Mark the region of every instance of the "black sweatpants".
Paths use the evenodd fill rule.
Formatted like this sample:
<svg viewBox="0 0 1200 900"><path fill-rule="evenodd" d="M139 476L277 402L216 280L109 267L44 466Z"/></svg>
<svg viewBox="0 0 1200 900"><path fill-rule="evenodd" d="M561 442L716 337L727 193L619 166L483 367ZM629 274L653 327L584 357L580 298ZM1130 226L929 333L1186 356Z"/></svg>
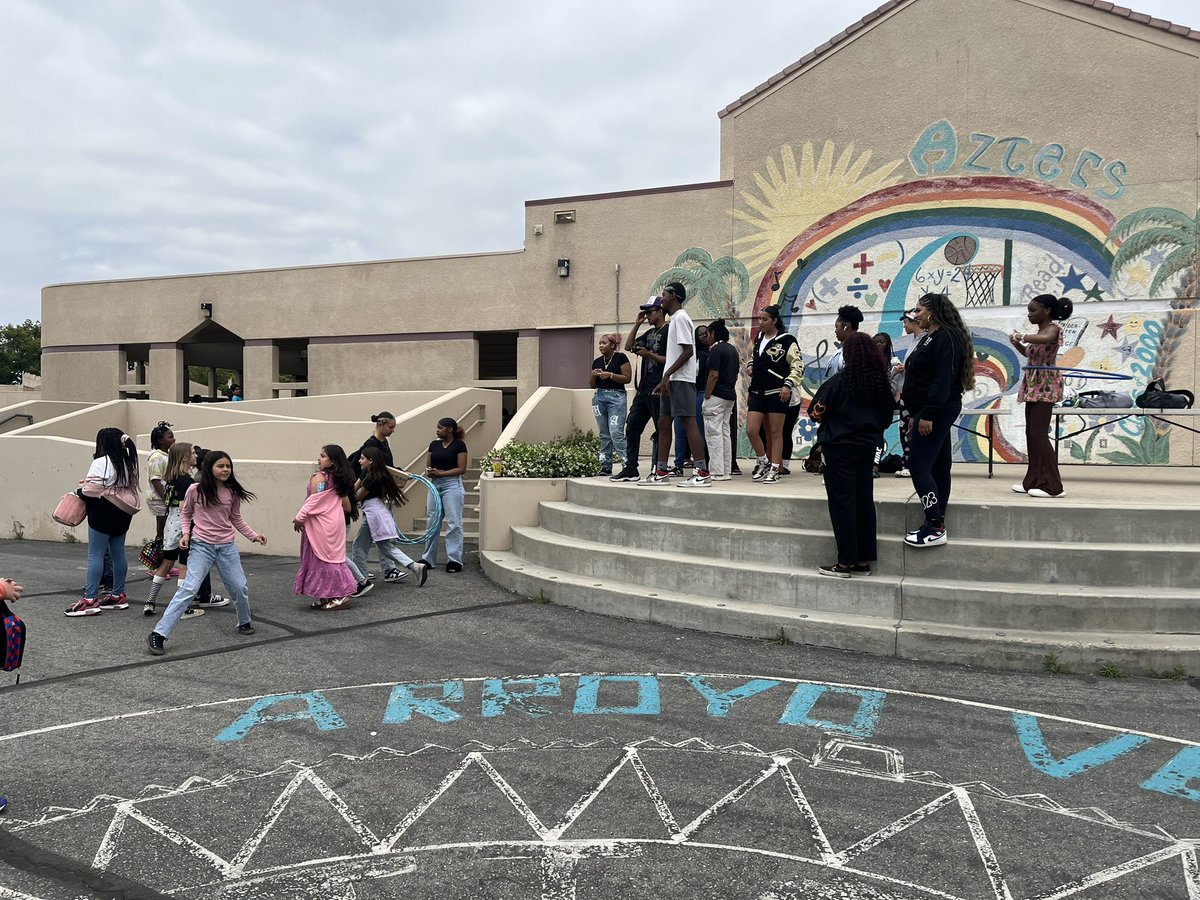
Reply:
<svg viewBox="0 0 1200 900"><path fill-rule="evenodd" d="M961 412L961 397L953 396L938 412L933 420L931 433L927 436L920 435L918 414L912 414L912 427L910 439L909 464L914 489L923 506L926 522L932 525L943 525L951 489L951 464L953 443L951 431Z"/></svg>
<svg viewBox="0 0 1200 900"><path fill-rule="evenodd" d="M647 393L637 392L634 397L626 419L626 454L628 458L625 466L637 471L640 454L640 441L647 424L651 425L651 469L657 459L657 424L660 406L659 398Z"/></svg>
<svg viewBox="0 0 1200 900"><path fill-rule="evenodd" d="M875 447L847 447L835 445L824 449L824 482L827 495L830 518L838 553L838 563L849 566L875 561L877 557L876 532L876 513L873 498L874 479L873 474Z"/></svg>

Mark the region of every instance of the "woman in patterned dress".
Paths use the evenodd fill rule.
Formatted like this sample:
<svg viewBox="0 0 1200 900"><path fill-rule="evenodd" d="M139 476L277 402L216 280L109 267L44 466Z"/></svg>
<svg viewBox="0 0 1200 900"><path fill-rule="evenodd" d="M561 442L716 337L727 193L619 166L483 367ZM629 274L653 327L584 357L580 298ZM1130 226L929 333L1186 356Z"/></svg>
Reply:
<svg viewBox="0 0 1200 900"><path fill-rule="evenodd" d="M1032 334L1012 333L1010 340L1016 350L1028 359L1017 398L1025 404L1028 467L1023 482L1012 486L1012 491L1040 498L1062 497L1064 493L1055 448L1049 436L1052 409L1063 398L1063 380L1061 372L1055 367L1058 353L1063 343L1062 329L1055 323L1069 318L1074 310L1070 299L1045 294L1034 297L1028 304L1028 319L1038 331Z"/></svg>

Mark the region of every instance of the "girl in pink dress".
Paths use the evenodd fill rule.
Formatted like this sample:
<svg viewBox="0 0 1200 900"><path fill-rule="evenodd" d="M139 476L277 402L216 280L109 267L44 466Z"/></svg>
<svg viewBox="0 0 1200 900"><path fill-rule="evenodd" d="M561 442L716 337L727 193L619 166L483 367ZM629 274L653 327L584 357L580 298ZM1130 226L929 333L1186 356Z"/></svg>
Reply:
<svg viewBox="0 0 1200 900"><path fill-rule="evenodd" d="M1057 356L1063 342L1062 330L1055 322L1068 319L1074 310L1070 299L1044 294L1034 297L1028 304L1028 318L1038 331L1032 334L1012 333L1010 340L1016 350L1028 359L1017 398L1025 404L1028 467L1023 482L1012 486L1012 491L1040 498L1062 497L1064 493L1055 448L1049 434L1053 408L1063 398L1063 378L1056 366Z"/></svg>
<svg viewBox="0 0 1200 900"><path fill-rule="evenodd" d="M311 605L313 609L332 610L347 608L351 603L350 596L357 589L357 583L346 564L346 514L351 508L354 476L343 449L336 444L322 447L317 460L318 471L308 481L306 500L293 521L294 529L301 534L301 566L294 585L294 593L316 598Z"/></svg>

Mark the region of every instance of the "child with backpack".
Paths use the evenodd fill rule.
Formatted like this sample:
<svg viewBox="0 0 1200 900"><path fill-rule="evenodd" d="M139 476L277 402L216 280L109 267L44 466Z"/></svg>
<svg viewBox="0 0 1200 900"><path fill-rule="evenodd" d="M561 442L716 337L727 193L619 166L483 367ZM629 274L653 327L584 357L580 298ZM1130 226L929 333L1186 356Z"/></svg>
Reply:
<svg viewBox="0 0 1200 900"><path fill-rule="evenodd" d="M180 548L182 533L181 506L187 491L195 482L191 474L197 467L197 448L190 443L178 442L169 447L167 466L163 469L165 518L163 537L163 559L153 574L151 588L143 610L144 615L151 616L156 613L156 602L163 584L171 578L171 571L178 561L181 586L186 576L188 561L188 551ZM194 604L184 612L184 618L196 618L204 614L204 609L228 606L231 600L211 592L211 575L205 575Z"/></svg>
<svg viewBox="0 0 1200 900"><path fill-rule="evenodd" d="M311 609L336 610L348 607L351 603L351 595L358 591L358 582L346 564L346 516L351 510L354 475L343 448L338 445L326 445L321 448L317 460L317 471L308 481L306 499L293 521L294 529L301 535L300 544L301 565L294 584L294 594L312 597Z"/></svg>
<svg viewBox="0 0 1200 900"><path fill-rule="evenodd" d="M244 488L236 478L231 457L223 451L209 450L201 464L198 483L188 488L181 509L182 534L179 546L190 554L188 575L172 599L159 623L146 639L151 655L162 655L166 652L164 644L197 592L204 577L215 566L232 597L238 617L237 633L248 636L255 632L251 619L248 585L235 542L237 531L253 542L266 546L268 538L255 532L242 517L240 504L254 500L256 496Z"/></svg>

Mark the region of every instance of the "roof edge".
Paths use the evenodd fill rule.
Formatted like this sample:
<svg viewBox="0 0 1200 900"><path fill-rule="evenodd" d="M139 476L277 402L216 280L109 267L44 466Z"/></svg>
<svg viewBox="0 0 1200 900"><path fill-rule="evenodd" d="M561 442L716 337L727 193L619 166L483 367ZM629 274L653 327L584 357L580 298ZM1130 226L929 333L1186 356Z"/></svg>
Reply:
<svg viewBox="0 0 1200 900"><path fill-rule="evenodd" d="M731 179L711 182L695 183L662 187L580 195L551 198L528 200L524 204L526 208L538 206L563 204L567 203L672 193L730 187L735 183Z"/></svg>
<svg viewBox="0 0 1200 900"><path fill-rule="evenodd" d="M843 31L728 105L718 112L718 118L724 118L768 91L798 70L836 48L900 5L913 2L913 0L889 0ZM1091 8L1192 40L1200 41L1200 31L1124 7L1116 5L1108 0L1064 0L1070 3Z"/></svg>

